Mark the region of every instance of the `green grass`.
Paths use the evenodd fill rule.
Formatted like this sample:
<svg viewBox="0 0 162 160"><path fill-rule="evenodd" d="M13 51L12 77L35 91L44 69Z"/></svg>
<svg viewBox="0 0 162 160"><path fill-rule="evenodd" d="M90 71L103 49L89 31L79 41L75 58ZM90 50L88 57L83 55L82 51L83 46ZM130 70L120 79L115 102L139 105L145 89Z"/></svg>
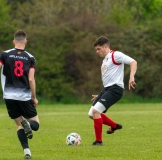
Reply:
<svg viewBox="0 0 162 160"><path fill-rule="evenodd" d="M118 122L123 124L123 129L111 135L106 135L107 126L103 126L103 146L91 146L92 142L95 140L93 126L93 121L89 119L87 115L90 105L38 105L38 111L41 124L39 131L35 132L32 140L29 140L30 148L32 152L32 159L35 160L106 160L160 160L162 156L162 126L161 122L162 112L162 106L160 103L154 104L140 104L134 103L136 104L117 104L111 107L107 113L108 116ZM1 105L0 108L0 149L1 147L0 155L0 159L5 160L23 160L23 151L17 138L16 128L14 122L8 117L5 105ZM72 132L76 132L80 134L82 139L82 142L80 146L67 146L65 142L66 136Z"/></svg>

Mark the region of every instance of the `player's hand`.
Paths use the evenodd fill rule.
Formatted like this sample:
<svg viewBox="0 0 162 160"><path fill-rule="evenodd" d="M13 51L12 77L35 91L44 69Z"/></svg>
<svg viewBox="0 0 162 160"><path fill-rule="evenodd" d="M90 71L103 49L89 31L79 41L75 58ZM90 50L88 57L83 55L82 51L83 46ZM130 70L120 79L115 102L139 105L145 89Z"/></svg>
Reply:
<svg viewBox="0 0 162 160"><path fill-rule="evenodd" d="M92 95L92 97L91 101L93 101L94 103L95 99L99 96L97 95Z"/></svg>
<svg viewBox="0 0 162 160"><path fill-rule="evenodd" d="M136 84L134 80L134 77L132 77L131 79L130 77L129 84L129 91L131 88L135 89L135 86Z"/></svg>
<svg viewBox="0 0 162 160"><path fill-rule="evenodd" d="M38 102L37 98L34 98L32 99L35 107L37 106Z"/></svg>

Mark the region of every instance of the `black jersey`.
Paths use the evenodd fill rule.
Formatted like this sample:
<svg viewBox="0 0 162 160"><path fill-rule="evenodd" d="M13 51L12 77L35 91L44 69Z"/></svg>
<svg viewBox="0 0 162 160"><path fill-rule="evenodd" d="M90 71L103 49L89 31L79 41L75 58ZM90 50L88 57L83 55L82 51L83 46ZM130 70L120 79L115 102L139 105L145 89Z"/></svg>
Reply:
<svg viewBox="0 0 162 160"><path fill-rule="evenodd" d="M11 99L25 101L31 99L31 94L28 77L29 71L31 67L35 68L35 60L34 56L27 52L27 51L14 48L9 50L8 50L1 53L0 58L1 64L2 62L1 80L3 92L3 98L6 99Z"/></svg>

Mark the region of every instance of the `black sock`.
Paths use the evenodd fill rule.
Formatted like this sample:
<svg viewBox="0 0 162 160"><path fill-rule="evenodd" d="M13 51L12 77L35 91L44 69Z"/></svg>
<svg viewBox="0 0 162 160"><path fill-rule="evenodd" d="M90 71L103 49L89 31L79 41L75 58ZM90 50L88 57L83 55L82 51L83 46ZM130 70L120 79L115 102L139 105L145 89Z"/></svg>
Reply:
<svg viewBox="0 0 162 160"><path fill-rule="evenodd" d="M39 128L39 123L33 120L29 120L30 126L32 130L37 131Z"/></svg>
<svg viewBox="0 0 162 160"><path fill-rule="evenodd" d="M19 140L21 144L23 149L28 148L29 148L28 144L28 140L25 134L24 129L21 129L17 131L17 135Z"/></svg>

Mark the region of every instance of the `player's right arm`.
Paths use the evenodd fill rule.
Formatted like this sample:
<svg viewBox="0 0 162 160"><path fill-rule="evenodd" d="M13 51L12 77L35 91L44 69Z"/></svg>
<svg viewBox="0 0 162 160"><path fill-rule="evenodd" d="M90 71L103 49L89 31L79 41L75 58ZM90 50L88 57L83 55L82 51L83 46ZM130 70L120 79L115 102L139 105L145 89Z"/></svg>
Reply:
<svg viewBox="0 0 162 160"><path fill-rule="evenodd" d="M2 67L2 65L3 65L1 61L0 62L0 67Z"/></svg>
<svg viewBox="0 0 162 160"><path fill-rule="evenodd" d="M34 75L35 73L35 68L30 68L28 77L29 81L30 88L31 92L31 97L34 103L35 106L35 108L38 103L38 101L36 97L36 87Z"/></svg>
<svg viewBox="0 0 162 160"><path fill-rule="evenodd" d="M94 102L98 96L99 95L92 95L92 97L91 101L93 101Z"/></svg>
<svg viewBox="0 0 162 160"><path fill-rule="evenodd" d="M3 63L3 59L4 55L3 57L4 53L3 55L4 52L0 54L0 67L2 67Z"/></svg>

